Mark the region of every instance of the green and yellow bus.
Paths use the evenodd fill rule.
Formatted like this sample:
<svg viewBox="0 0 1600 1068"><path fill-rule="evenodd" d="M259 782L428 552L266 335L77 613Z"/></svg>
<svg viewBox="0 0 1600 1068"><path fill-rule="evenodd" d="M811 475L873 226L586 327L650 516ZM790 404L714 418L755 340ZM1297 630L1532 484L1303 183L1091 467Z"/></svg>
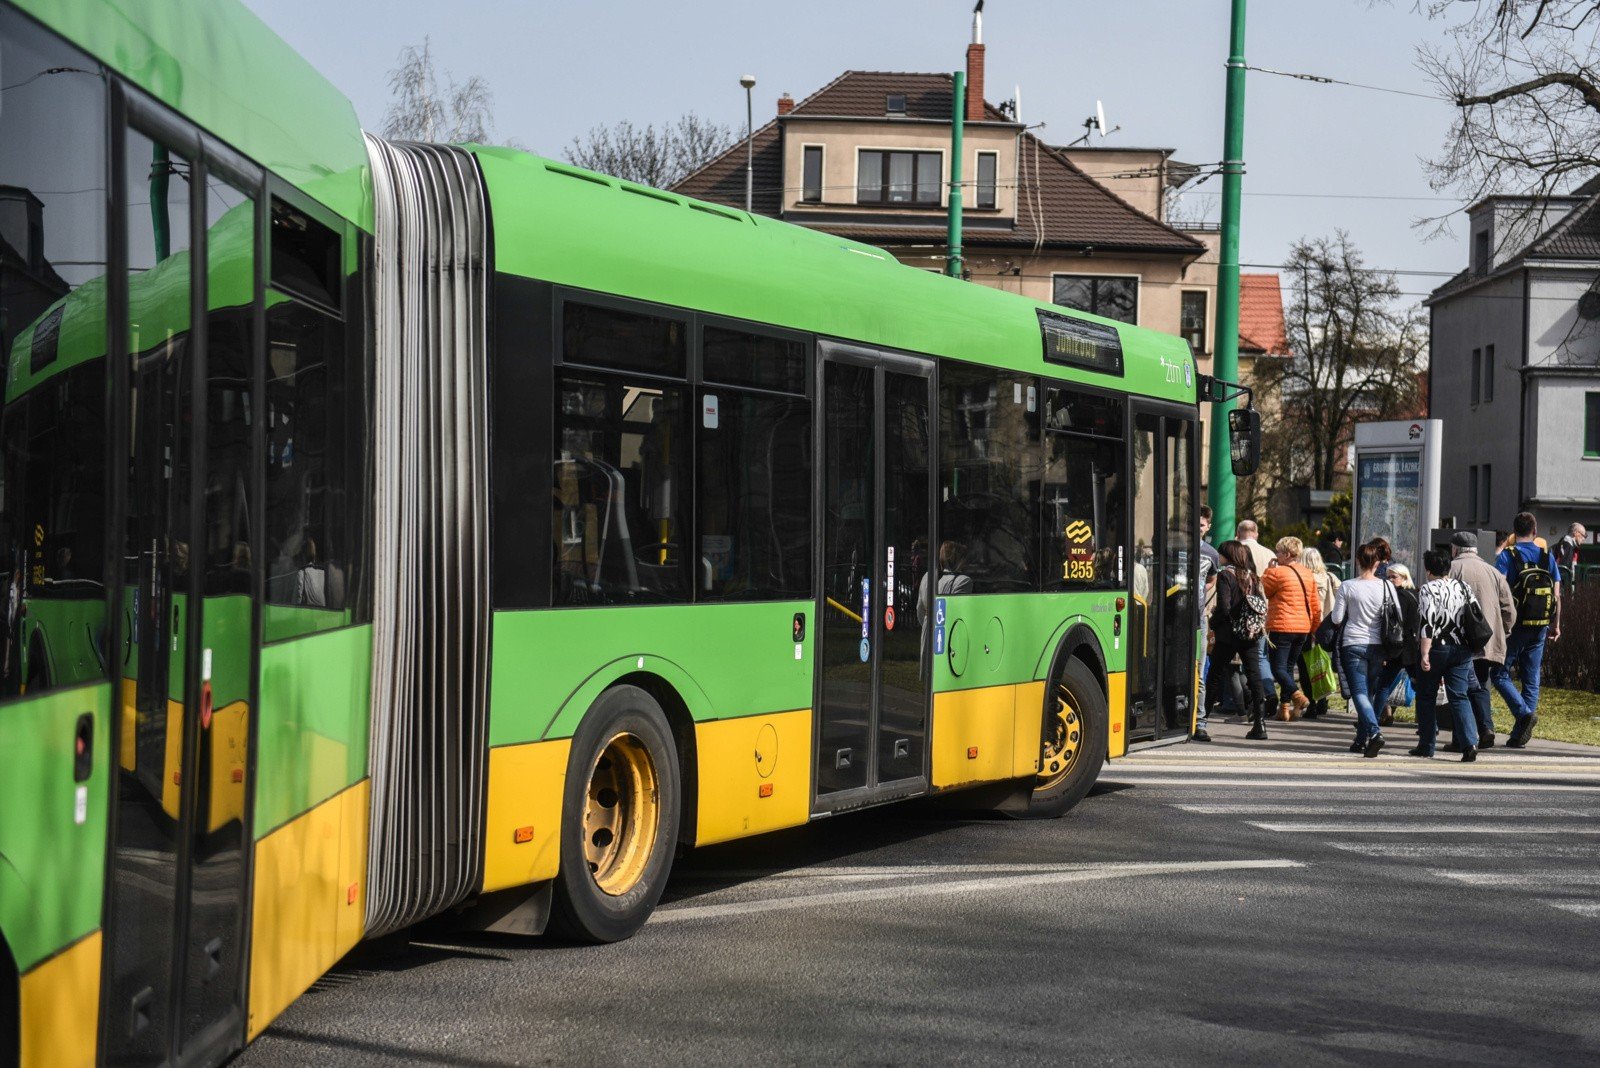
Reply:
<svg viewBox="0 0 1600 1068"><path fill-rule="evenodd" d="M1184 341L902 266L878 249L500 148L386 143L362 134L349 103L234 0L197 5L99 0L0 0L0 347L6 373L0 435L0 1064L215 1063L250 1041L358 941L435 917L475 930L616 941L646 922L680 850L785 828L854 808L947 793L1021 817L1058 816L1085 796L1108 757L1191 733L1199 662L1196 525L1199 377Z"/></svg>

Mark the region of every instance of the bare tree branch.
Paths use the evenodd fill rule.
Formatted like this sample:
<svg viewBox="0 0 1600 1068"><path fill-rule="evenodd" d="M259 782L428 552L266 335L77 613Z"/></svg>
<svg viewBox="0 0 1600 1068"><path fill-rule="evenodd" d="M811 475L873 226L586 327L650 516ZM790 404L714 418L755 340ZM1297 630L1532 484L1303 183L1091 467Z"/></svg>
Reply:
<svg viewBox="0 0 1600 1068"><path fill-rule="evenodd" d="M659 128L652 124L639 128L626 119L609 126L597 126L581 137L575 137L563 153L567 161L585 168L657 188L669 187L725 150L735 140L731 128L704 119L691 112Z"/></svg>

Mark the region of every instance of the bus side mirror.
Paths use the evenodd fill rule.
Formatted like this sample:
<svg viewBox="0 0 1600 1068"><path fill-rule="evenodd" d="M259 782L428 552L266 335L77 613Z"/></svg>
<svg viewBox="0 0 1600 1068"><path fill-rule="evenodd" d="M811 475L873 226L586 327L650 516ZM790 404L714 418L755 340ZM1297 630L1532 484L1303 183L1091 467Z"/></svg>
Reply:
<svg viewBox="0 0 1600 1068"><path fill-rule="evenodd" d="M1232 410L1228 414L1230 452L1232 472L1237 477L1244 477L1254 474L1259 467L1260 455L1261 420L1259 411L1252 407Z"/></svg>

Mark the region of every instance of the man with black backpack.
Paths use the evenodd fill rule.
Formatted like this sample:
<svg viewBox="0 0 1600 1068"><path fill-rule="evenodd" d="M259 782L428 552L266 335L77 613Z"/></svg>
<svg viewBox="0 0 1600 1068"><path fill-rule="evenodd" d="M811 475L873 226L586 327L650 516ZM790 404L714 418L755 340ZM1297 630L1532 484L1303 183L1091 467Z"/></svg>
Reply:
<svg viewBox="0 0 1600 1068"><path fill-rule="evenodd" d="M1505 662L1493 669L1492 680L1516 720L1507 745L1516 749L1526 745L1536 724L1542 662L1546 642L1560 639L1560 570L1549 550L1536 543L1537 521L1531 512L1518 512L1513 523L1514 544L1499 552L1495 566L1509 581L1518 617L1507 638ZM1520 693L1510 674L1514 667L1521 684Z"/></svg>

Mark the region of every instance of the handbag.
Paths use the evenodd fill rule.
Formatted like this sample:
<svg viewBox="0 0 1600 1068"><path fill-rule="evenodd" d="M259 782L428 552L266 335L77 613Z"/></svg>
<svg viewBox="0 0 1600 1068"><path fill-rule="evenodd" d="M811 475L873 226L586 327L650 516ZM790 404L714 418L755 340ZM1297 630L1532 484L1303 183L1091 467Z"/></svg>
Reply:
<svg viewBox="0 0 1600 1068"><path fill-rule="evenodd" d="M1493 636L1493 628L1484 615L1482 608L1471 588L1458 579L1466 597L1461 616L1462 627L1466 645L1472 653L1477 654L1485 648Z"/></svg>
<svg viewBox="0 0 1600 1068"><path fill-rule="evenodd" d="M1380 639L1385 659L1395 659L1402 655L1406 646L1402 614L1391 584L1385 580L1380 617Z"/></svg>
<svg viewBox="0 0 1600 1068"><path fill-rule="evenodd" d="M1338 681L1335 674L1331 653L1319 644L1314 644L1307 647L1301 658L1309 683L1307 695L1312 701L1320 701L1332 695L1338 688Z"/></svg>

